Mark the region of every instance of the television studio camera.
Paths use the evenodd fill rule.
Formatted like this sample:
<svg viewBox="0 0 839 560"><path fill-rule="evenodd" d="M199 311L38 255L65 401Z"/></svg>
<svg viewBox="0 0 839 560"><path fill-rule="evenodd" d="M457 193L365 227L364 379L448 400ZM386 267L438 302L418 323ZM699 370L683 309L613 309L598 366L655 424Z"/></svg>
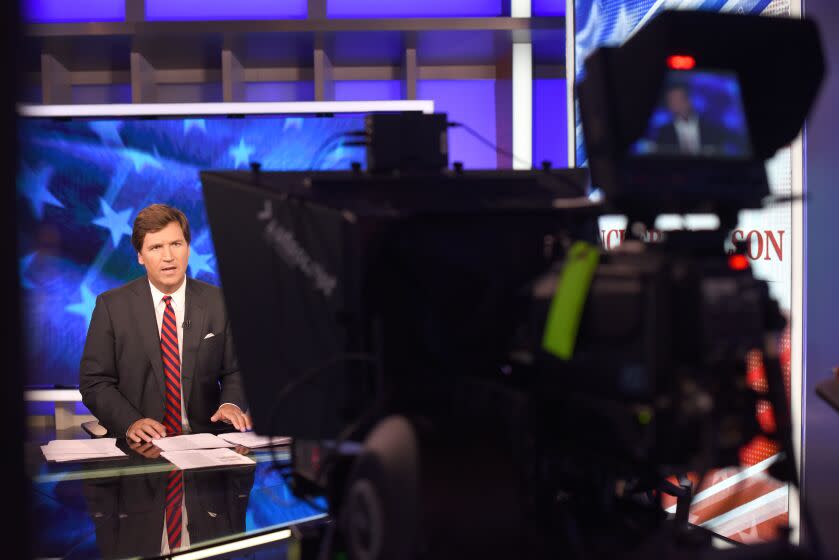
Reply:
<svg viewBox="0 0 839 560"><path fill-rule="evenodd" d="M297 496L326 499L331 520L315 534L316 557L361 559L558 557L590 558L703 557L713 554L745 555L745 550L711 551L708 534L686 523L692 489L667 480L738 462L737 450L762 431L754 416L758 399L771 400L777 420L773 436L791 458L791 432L776 343L786 323L763 282L753 277L741 246L729 255L723 244L741 209L760 208L769 194L764 162L798 134L822 79L823 61L817 30L811 21L689 12L662 12L620 47L599 49L588 58L578 92L592 182L605 193L605 202L593 202L587 194L587 170L469 171L448 168L445 115L371 115L357 135L367 147L367 168L336 172L281 173L203 172L204 194L238 354L257 432L293 436L289 481ZM643 235L661 213L715 212L721 224L717 230L668 232L660 243L642 243ZM605 212L625 214L633 226L618 251L599 252L596 218ZM691 131L667 131L667 112L678 113L695 94L698 89L713 105ZM746 353L762 350L770 391L757 395L745 382ZM766 558L806 553L781 542L747 550ZM680 507L674 520L660 507L661 492L678 494ZM773 473L784 480L796 481L794 462L787 459Z"/></svg>

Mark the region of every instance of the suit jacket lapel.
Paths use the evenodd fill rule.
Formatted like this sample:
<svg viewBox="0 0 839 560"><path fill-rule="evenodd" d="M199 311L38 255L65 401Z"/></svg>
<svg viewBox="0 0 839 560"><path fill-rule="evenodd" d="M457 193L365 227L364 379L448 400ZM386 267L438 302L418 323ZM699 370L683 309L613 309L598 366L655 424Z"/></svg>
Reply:
<svg viewBox="0 0 839 560"><path fill-rule="evenodd" d="M185 404L188 408L194 376L198 348L201 341L200 336L204 332L205 308L200 289L193 281L187 279L185 299L185 315L184 320L189 322L189 327L183 329L183 351L181 372Z"/></svg>
<svg viewBox="0 0 839 560"><path fill-rule="evenodd" d="M134 315L137 319L144 349L149 359L158 383L161 399L165 397L165 385L160 344L160 339L154 307L147 277L143 277L136 282L134 291L135 295L132 304L134 308Z"/></svg>

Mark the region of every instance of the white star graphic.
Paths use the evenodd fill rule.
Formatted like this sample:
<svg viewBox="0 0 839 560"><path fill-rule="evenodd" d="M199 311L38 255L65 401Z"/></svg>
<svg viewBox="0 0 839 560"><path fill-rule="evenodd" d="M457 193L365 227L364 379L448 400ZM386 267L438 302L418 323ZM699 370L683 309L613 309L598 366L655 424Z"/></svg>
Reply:
<svg viewBox="0 0 839 560"><path fill-rule="evenodd" d="M125 149L120 152L122 156L126 158L133 163L135 171L139 173L148 166L158 169L162 169L162 165L160 162L154 155L144 152L132 149Z"/></svg>
<svg viewBox="0 0 839 560"><path fill-rule="evenodd" d="M21 174L18 179L18 192L29 200L33 213L39 220L43 218L45 204L63 208L63 203L58 200L48 189L53 172L52 167L46 166L34 171L24 165Z"/></svg>
<svg viewBox="0 0 839 560"><path fill-rule="evenodd" d="M197 252L194 248L191 248L188 266L191 275L194 279L203 271L211 274L215 274L215 271L210 262L215 259L211 253L202 254Z"/></svg>
<svg viewBox="0 0 839 560"><path fill-rule="evenodd" d="M343 145L344 144L340 144L328 154L321 163L319 169L326 170L333 169L337 163L339 163L346 155L347 151Z"/></svg>
<svg viewBox="0 0 839 560"><path fill-rule="evenodd" d="M21 286L25 289L34 289L35 287L34 283L27 278L26 273L37 254L37 252L33 252L20 259L19 268L19 274Z"/></svg>
<svg viewBox="0 0 839 560"><path fill-rule="evenodd" d="M104 199L100 198L100 208L103 215L93 221L93 223L109 230L111 235L114 247L117 247L123 235L131 236L132 230L128 223L134 208L128 208L116 213Z"/></svg>
<svg viewBox="0 0 839 560"><path fill-rule="evenodd" d="M95 304L96 298L84 283L80 287L81 301L65 306L65 310L70 313L73 313L84 317L87 325L89 325Z"/></svg>
<svg viewBox="0 0 839 560"><path fill-rule="evenodd" d="M254 151L253 147L245 144L244 139L240 137L240 142L238 146L231 147L228 152L235 160L234 167L239 168L242 164L246 165L249 164L251 155Z"/></svg>
<svg viewBox="0 0 839 560"><path fill-rule="evenodd" d="M296 129L298 130L302 129L303 123L303 118L297 117L289 117L284 120L283 128L282 130L284 131L292 129Z"/></svg>
<svg viewBox="0 0 839 560"><path fill-rule="evenodd" d="M89 123L90 128L97 134L103 144L111 146L123 146L124 144L120 135L119 131L123 123L119 121L93 121Z"/></svg>
<svg viewBox="0 0 839 560"><path fill-rule="evenodd" d="M183 133L186 134L193 128L200 130L206 133L206 121L203 119L184 119L183 124Z"/></svg>

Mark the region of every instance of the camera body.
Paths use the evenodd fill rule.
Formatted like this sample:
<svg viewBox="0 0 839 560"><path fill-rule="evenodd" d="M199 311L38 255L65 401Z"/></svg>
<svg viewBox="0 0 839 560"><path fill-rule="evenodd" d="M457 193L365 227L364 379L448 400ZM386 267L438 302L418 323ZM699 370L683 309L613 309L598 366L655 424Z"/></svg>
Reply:
<svg viewBox="0 0 839 560"><path fill-rule="evenodd" d="M580 452L611 477L635 478L640 487L654 488L665 477L738 463L738 449L761 432L754 415L759 397L746 383L746 361L748 352L765 348L767 334L781 332L786 324L764 281L755 279L742 254L723 252L718 232L673 232L657 245L629 240L615 251L602 255L589 289L572 357L561 359L535 344L535 368L548 387L536 392L551 401L564 403L556 409L556 433L568 442L560 447L571 456ZM542 333L552 299L562 287L562 264L533 284L533 333Z"/></svg>

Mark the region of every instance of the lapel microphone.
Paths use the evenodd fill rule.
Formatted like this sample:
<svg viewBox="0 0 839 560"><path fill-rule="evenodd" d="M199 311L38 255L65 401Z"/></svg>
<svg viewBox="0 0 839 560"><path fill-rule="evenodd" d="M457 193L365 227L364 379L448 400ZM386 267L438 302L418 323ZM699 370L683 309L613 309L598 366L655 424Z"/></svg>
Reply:
<svg viewBox="0 0 839 560"><path fill-rule="evenodd" d="M189 329L191 326L191 320L185 320L182 324L182 328L185 329Z"/></svg>

